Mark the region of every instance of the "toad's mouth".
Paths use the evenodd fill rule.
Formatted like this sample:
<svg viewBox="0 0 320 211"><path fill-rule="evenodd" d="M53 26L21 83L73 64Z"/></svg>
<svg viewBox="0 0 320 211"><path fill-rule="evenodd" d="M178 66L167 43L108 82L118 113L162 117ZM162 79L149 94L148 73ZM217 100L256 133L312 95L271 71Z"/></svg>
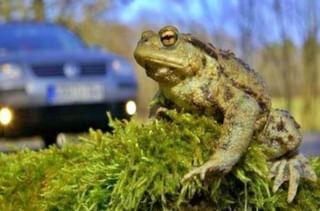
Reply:
<svg viewBox="0 0 320 211"><path fill-rule="evenodd" d="M149 62L147 62L145 63L146 75L159 82L174 82L178 80L179 79L178 70L175 68L167 66L161 66L161 65Z"/></svg>
<svg viewBox="0 0 320 211"><path fill-rule="evenodd" d="M160 83L168 85L173 85L178 83L184 78L184 73L185 67L178 61L171 61L170 58L163 57L161 58L157 58L145 56L142 57L137 54L135 54L136 61L145 69L147 76Z"/></svg>
<svg viewBox="0 0 320 211"><path fill-rule="evenodd" d="M162 82L166 81L168 82L172 82L177 81L182 74L183 72L184 67L178 63L164 60L161 60L153 58L146 58L143 65L146 70L147 75L157 81Z"/></svg>
<svg viewBox="0 0 320 211"><path fill-rule="evenodd" d="M179 64L179 63L164 59L165 60L153 58L146 58L145 60L145 64L148 64L150 66L154 66L159 68L160 67L165 67L171 69L183 69L184 67L183 65Z"/></svg>

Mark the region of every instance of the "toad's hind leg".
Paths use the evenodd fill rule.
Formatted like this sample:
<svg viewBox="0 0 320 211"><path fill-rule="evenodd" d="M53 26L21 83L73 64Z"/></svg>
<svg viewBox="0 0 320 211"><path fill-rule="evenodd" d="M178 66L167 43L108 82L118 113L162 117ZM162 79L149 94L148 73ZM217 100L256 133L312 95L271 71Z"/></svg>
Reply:
<svg viewBox="0 0 320 211"><path fill-rule="evenodd" d="M270 177L274 179L273 192L276 192L284 182L289 181L288 202L292 202L296 194L300 179L301 177L311 181L317 181L317 176L305 157L297 152L302 138L298 125L289 113L283 110L275 109L270 112L269 118L263 133L260 135L259 140L264 147L270 162Z"/></svg>

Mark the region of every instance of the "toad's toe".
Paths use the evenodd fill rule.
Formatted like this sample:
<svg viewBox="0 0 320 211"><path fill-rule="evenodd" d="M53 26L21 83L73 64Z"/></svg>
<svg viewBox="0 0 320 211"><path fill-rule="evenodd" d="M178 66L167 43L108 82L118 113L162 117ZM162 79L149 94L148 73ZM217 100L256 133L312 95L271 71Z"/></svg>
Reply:
<svg viewBox="0 0 320 211"><path fill-rule="evenodd" d="M288 203L291 203L293 200L297 192L298 187L300 178L301 171L300 164L297 159L293 159L289 161L289 184L288 195L287 199Z"/></svg>
<svg viewBox="0 0 320 211"><path fill-rule="evenodd" d="M308 161L301 153L294 158L299 162L299 167L301 170L300 175L301 173L301 177L313 182L316 182L317 180L317 176L315 172L308 162Z"/></svg>
<svg viewBox="0 0 320 211"><path fill-rule="evenodd" d="M277 169L277 171L274 182L273 188L273 192L276 192L283 183L288 180L288 168L287 161L285 160L281 160L279 165Z"/></svg>
<svg viewBox="0 0 320 211"><path fill-rule="evenodd" d="M281 163L281 160L277 160L279 161L276 161L270 164L269 176L271 179L275 177L276 177L276 176L278 172L279 167Z"/></svg>

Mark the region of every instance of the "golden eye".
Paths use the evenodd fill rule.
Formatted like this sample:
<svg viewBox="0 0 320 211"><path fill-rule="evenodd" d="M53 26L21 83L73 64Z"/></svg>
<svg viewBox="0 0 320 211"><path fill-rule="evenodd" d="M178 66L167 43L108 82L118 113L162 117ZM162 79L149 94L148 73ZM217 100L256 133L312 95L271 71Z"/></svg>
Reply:
<svg viewBox="0 0 320 211"><path fill-rule="evenodd" d="M162 44L167 47L173 46L177 41L178 39L178 32L177 28L176 28L172 26L167 26L163 28L159 31L159 34Z"/></svg>

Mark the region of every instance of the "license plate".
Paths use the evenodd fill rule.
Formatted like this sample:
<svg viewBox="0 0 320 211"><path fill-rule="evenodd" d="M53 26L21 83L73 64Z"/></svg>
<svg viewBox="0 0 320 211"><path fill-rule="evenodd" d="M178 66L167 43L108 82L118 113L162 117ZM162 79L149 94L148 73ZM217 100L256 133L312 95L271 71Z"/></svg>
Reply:
<svg viewBox="0 0 320 211"><path fill-rule="evenodd" d="M74 103L78 103L99 102L103 100L105 95L104 90L104 86L100 84L69 84L67 85L52 85L48 86L47 93L47 98L49 103L54 104Z"/></svg>

